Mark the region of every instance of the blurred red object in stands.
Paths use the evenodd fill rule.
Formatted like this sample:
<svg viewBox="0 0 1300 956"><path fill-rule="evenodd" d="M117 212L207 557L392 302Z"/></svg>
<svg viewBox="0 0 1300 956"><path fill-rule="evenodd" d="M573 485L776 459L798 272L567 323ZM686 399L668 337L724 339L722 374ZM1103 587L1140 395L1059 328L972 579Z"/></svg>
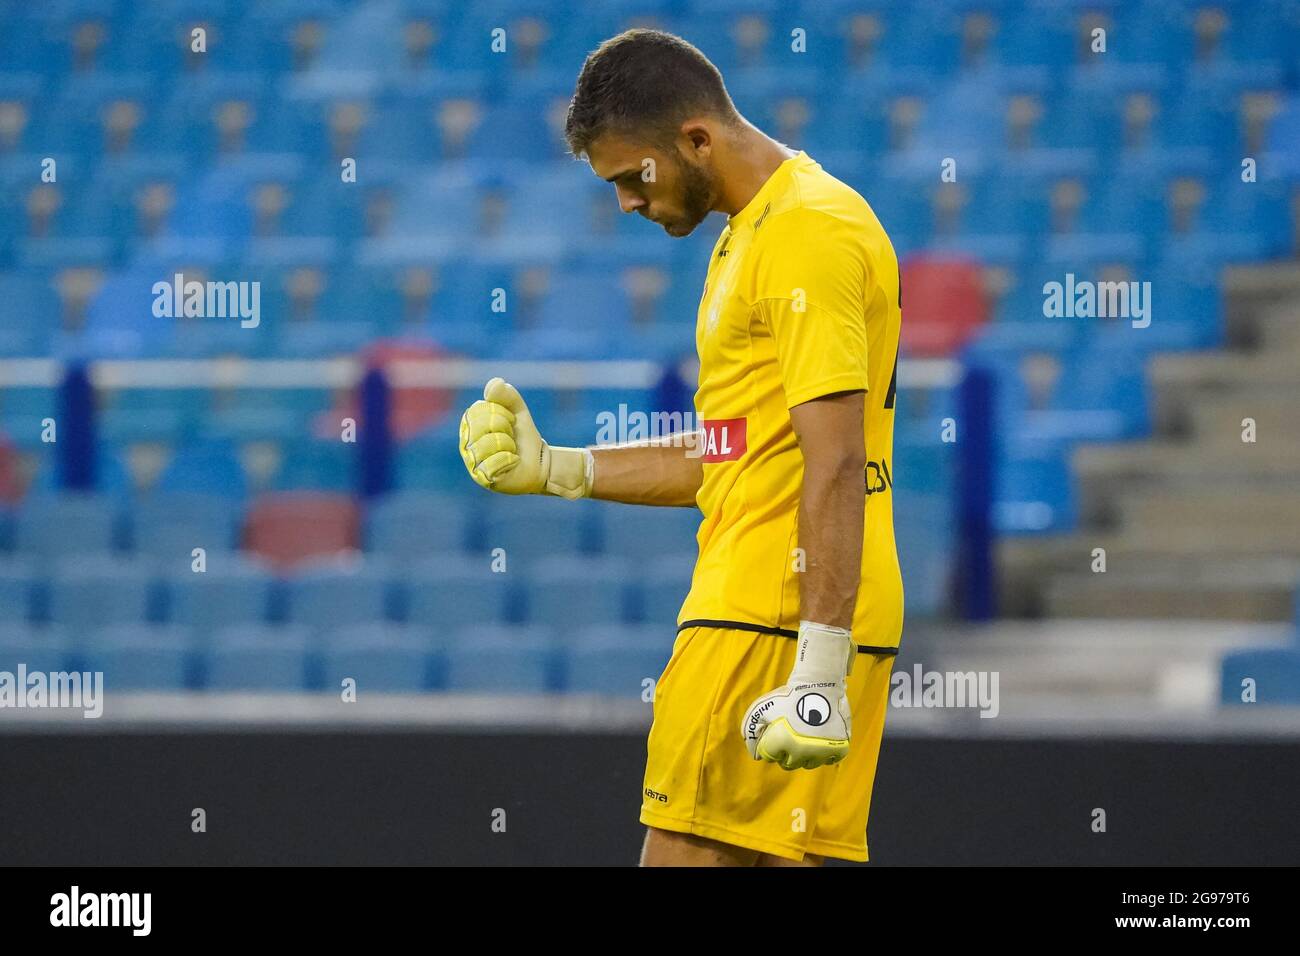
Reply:
<svg viewBox="0 0 1300 956"><path fill-rule="evenodd" d="M243 543L246 549L281 570L304 561L333 556L360 549L360 517L356 503L348 495L304 491L268 493L260 497L249 511L244 528Z"/></svg>
<svg viewBox="0 0 1300 956"><path fill-rule="evenodd" d="M397 389L392 390L389 423L393 437L398 441L404 441L445 419L451 407L454 390L434 387L432 383L429 387ZM388 368L393 361L438 359L451 357L434 343L416 343L404 341L378 340L367 347L359 357L365 369ZM318 437L337 440L341 421L345 418L353 418L359 425L363 424L356 394L355 389L348 391L332 408L318 416L312 431Z"/></svg>
<svg viewBox="0 0 1300 956"><path fill-rule="evenodd" d="M9 505L18 503L23 497L25 490L25 480L18 453L6 440L0 437L0 504Z"/></svg>
<svg viewBox="0 0 1300 956"><path fill-rule="evenodd" d="M907 355L937 357L953 355L987 320L989 309L983 286L981 265L972 260L921 255L909 257L901 264L901 296L903 312L900 349Z"/></svg>

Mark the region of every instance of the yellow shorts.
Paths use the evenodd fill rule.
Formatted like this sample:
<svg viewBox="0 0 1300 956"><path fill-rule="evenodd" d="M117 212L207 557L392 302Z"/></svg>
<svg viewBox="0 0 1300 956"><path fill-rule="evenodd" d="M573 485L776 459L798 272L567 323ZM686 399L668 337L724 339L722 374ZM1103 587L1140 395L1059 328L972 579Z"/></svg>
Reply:
<svg viewBox="0 0 1300 956"><path fill-rule="evenodd" d="M678 632L671 657L656 687L640 818L646 826L697 835L799 861L807 853L866 862L867 819L886 712L894 654L859 652L847 685L852 724L850 751L841 762L811 770L786 771L777 764L749 757L741 732L743 712L756 698L784 684L793 668L796 640L782 635L719 627L691 626Z"/></svg>

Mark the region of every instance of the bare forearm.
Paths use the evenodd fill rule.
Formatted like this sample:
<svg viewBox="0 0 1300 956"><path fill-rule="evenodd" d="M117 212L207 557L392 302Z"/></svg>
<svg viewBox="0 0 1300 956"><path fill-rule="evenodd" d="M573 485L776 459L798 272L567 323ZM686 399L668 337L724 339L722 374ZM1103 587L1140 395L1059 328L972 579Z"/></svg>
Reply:
<svg viewBox="0 0 1300 956"><path fill-rule="evenodd" d="M591 498L634 504L694 507L696 494L703 480L703 470L694 436L676 435L645 442L611 447L592 448L595 464Z"/></svg>
<svg viewBox="0 0 1300 956"><path fill-rule="evenodd" d="M865 503L862 463L848 458L830 468L819 468L805 471L799 514L799 547L804 550L805 568L801 589L801 619L838 627L851 628L860 584Z"/></svg>

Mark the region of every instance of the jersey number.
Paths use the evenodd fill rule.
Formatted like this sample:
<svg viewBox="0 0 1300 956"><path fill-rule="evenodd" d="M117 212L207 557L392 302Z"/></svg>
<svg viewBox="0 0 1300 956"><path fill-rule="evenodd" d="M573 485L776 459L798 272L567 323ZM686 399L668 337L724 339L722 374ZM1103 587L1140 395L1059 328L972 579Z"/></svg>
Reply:
<svg viewBox="0 0 1300 956"><path fill-rule="evenodd" d="M888 388L883 407L887 409L893 409L895 405L897 378L898 352L896 351L895 361L890 383ZM898 298L901 320L901 267L900 265L898 277Z"/></svg>
<svg viewBox="0 0 1300 956"><path fill-rule="evenodd" d="M890 383L888 388L883 407L887 409L893 409L895 406L895 401L897 381L898 354L896 353L895 361Z"/></svg>

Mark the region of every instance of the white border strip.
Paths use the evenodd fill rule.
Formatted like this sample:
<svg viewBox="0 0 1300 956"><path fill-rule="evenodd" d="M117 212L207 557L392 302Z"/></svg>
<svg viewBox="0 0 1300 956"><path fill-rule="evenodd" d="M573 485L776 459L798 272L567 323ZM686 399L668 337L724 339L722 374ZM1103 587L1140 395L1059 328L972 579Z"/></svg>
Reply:
<svg viewBox="0 0 1300 956"><path fill-rule="evenodd" d="M331 389L353 386L364 372L361 363L351 358L319 360L253 360L231 358L202 360L142 360L93 362L91 376L96 387L116 389L144 388L163 389L228 388L291 389ZM477 388L497 374L521 388L582 389L605 388L651 388L659 381L664 367L651 361L601 361L579 362L508 361L496 362L457 359L395 360L388 367L394 388ZM57 387L63 374L63 363L53 359L0 359L0 388ZM898 368L900 388L943 388L955 386L960 377L960 363L947 359L902 359Z"/></svg>
<svg viewBox="0 0 1300 956"><path fill-rule="evenodd" d="M289 733L358 732L413 730L441 733L639 734L649 730L653 706L637 700L578 694L505 696L448 692L417 694L365 694L354 703L344 703L336 693L170 693L117 693L106 698L103 717L88 719L75 709L0 709L0 738L7 734L265 732ZM1072 739L1204 741L1226 739L1269 739L1300 740L1300 708L1252 706L1218 707L1190 712L1168 712L1135 705L1125 708L1058 705L982 719L974 709L916 710L890 707L886 719L886 736L952 739Z"/></svg>

